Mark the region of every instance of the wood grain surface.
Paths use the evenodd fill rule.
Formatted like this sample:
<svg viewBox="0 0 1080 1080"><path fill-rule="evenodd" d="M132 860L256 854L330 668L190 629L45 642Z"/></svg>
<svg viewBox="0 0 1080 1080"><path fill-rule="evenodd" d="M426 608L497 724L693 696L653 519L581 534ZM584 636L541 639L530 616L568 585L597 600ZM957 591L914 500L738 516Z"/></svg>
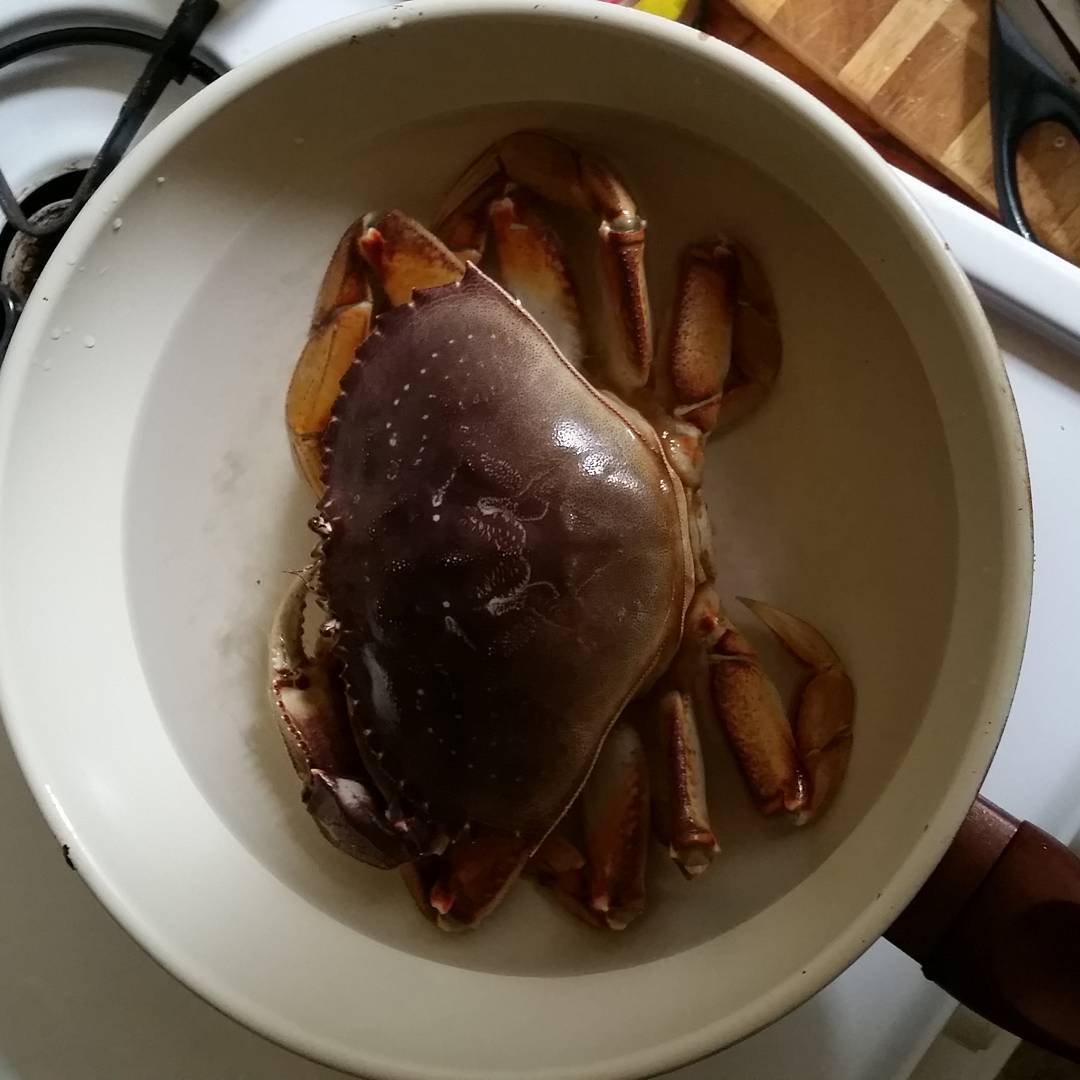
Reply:
<svg viewBox="0 0 1080 1080"><path fill-rule="evenodd" d="M990 136L988 60L989 0L712 0L704 14L706 29L783 71L839 112L893 162L991 214L996 214ZM1080 266L1080 146L1064 129L1050 122L1031 131L1021 145L1019 172L1025 209L1043 243Z"/></svg>

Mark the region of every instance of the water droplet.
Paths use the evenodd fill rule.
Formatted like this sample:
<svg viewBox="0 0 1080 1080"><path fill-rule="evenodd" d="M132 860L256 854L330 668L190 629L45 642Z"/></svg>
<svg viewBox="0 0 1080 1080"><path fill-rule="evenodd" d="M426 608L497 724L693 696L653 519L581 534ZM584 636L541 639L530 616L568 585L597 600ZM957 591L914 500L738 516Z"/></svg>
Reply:
<svg viewBox="0 0 1080 1080"><path fill-rule="evenodd" d="M112 220L112 230L117 233L123 226L123 218L118 216Z"/></svg>
<svg viewBox="0 0 1080 1080"><path fill-rule="evenodd" d="M85 335L82 342L84 347L90 349L94 348L96 344L96 339L91 335Z"/></svg>
<svg viewBox="0 0 1080 1080"><path fill-rule="evenodd" d="M50 332L50 338L53 340L59 340L61 336L61 331L57 328L53 328Z"/></svg>
<svg viewBox="0 0 1080 1080"><path fill-rule="evenodd" d="M166 181L166 176L160 175L156 177L156 183L158 186L163 185Z"/></svg>

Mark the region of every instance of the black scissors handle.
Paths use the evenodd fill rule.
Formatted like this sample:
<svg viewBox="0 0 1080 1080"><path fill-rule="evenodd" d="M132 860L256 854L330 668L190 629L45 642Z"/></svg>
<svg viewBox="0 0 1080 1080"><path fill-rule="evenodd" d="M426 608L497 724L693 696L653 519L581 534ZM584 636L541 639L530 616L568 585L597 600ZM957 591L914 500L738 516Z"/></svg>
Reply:
<svg viewBox="0 0 1080 1080"><path fill-rule="evenodd" d="M990 95L994 179L1001 222L1028 240L1040 242L1030 226L1021 203L1017 171L1017 153L1022 136L1037 123L1052 120L1061 123L1080 141L1080 96L1033 47L1001 4L991 4Z"/></svg>

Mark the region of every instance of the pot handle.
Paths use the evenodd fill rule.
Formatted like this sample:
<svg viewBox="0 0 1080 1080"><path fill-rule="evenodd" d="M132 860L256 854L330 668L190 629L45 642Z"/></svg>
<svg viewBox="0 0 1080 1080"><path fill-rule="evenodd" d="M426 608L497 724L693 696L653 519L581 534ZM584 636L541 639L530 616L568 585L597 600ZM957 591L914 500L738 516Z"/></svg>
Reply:
<svg viewBox="0 0 1080 1080"><path fill-rule="evenodd" d="M1044 1048L1080 1063L1080 857L1029 822L1019 822L981 796L973 805L946 854L914 899L884 935L921 965L925 975L986 1019Z"/></svg>

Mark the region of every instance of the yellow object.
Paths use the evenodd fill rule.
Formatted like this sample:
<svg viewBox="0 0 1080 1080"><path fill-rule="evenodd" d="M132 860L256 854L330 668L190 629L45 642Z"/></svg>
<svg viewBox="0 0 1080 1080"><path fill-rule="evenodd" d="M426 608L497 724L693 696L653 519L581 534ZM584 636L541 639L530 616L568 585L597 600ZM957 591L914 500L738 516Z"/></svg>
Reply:
<svg viewBox="0 0 1080 1080"><path fill-rule="evenodd" d="M674 20L679 20L686 5L684 0L639 0L632 5L637 9Z"/></svg>

